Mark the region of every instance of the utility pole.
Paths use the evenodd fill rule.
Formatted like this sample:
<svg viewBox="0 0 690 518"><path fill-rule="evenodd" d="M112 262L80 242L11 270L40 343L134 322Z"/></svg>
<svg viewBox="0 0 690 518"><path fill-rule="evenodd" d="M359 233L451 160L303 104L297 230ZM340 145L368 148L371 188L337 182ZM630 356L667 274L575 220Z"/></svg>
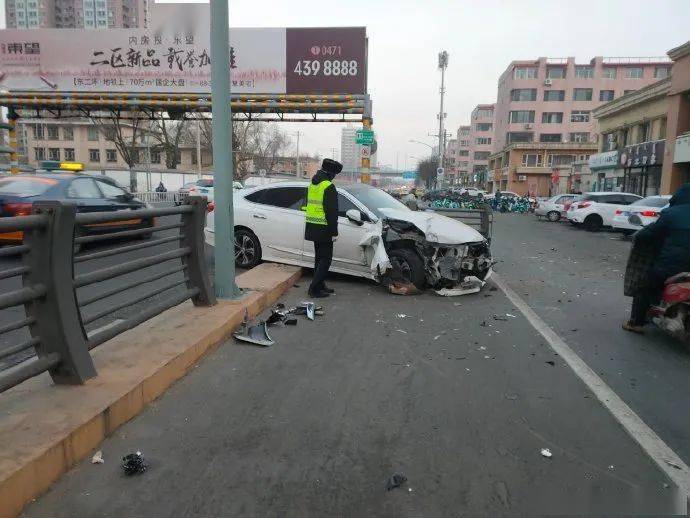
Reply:
<svg viewBox="0 0 690 518"><path fill-rule="evenodd" d="M240 294L235 283L234 218L233 207L233 167L231 98L230 94L229 15L229 0L210 0L210 26L211 46L212 114L215 210L214 215L215 244L214 248L215 268L215 277L214 281L215 293L218 298L237 298Z"/></svg>
<svg viewBox="0 0 690 518"><path fill-rule="evenodd" d="M438 116L439 124L438 139L439 137L438 152L438 163L440 168L444 168L445 140L444 120L446 116L444 112L445 79L445 73L448 63L448 55L447 51L441 51L438 56L438 67L441 71L440 103L440 110Z"/></svg>
<svg viewBox="0 0 690 518"><path fill-rule="evenodd" d="M196 145L197 167L198 177L200 180L202 176L201 169L201 131L200 127L202 122L197 118L196 123Z"/></svg>
<svg viewBox="0 0 690 518"><path fill-rule="evenodd" d="M300 152L299 147L301 131L297 131L295 134L297 136L296 149L296 176L297 178L301 178L301 173Z"/></svg>

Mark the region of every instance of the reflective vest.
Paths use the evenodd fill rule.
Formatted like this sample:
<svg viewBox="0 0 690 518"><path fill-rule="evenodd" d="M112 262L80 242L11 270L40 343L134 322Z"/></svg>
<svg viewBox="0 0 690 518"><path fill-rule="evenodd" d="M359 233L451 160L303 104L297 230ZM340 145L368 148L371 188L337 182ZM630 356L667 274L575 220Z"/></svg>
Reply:
<svg viewBox="0 0 690 518"><path fill-rule="evenodd" d="M306 222L317 225L327 225L327 222L323 205L324 193L327 188L332 185L332 182L325 180L317 184L310 183L308 187L306 211Z"/></svg>

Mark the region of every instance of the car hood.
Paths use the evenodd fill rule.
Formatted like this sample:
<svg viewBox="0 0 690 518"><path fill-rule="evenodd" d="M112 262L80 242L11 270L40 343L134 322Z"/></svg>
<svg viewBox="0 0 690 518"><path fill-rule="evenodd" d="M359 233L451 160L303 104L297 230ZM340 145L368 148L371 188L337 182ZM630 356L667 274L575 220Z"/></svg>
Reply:
<svg viewBox="0 0 690 518"><path fill-rule="evenodd" d="M450 245L456 245L484 241L484 237L476 230L469 226L454 219L431 212L409 211L385 208L380 209L386 218L408 222L414 225L425 234L427 241Z"/></svg>

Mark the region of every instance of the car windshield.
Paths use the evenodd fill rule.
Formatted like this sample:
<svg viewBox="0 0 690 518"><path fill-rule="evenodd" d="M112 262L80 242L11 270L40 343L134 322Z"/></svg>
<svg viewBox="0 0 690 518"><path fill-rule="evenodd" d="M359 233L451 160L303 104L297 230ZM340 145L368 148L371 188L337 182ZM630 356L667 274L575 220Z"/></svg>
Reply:
<svg viewBox="0 0 690 518"><path fill-rule="evenodd" d="M213 187L213 179L201 179L196 182L196 186L203 187Z"/></svg>
<svg viewBox="0 0 690 518"><path fill-rule="evenodd" d="M27 197L40 195L47 191L50 187L57 184L57 181L51 179L36 177L25 177L23 178L6 178L0 180L0 194L9 194Z"/></svg>
<svg viewBox="0 0 690 518"><path fill-rule="evenodd" d="M384 216L380 209L391 209L409 211L408 207L385 192L379 189L358 185L356 186L346 187L345 190L351 194L378 217Z"/></svg>
<svg viewBox="0 0 690 518"><path fill-rule="evenodd" d="M655 207L660 208L664 207L669 204L669 199L659 196L653 196L637 200L630 205L634 206Z"/></svg>

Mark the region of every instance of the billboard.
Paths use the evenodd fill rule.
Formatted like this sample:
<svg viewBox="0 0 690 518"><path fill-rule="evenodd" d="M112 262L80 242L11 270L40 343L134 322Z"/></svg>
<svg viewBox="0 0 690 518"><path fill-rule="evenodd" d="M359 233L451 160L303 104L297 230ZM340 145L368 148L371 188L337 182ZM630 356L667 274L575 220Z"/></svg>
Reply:
<svg viewBox="0 0 690 518"><path fill-rule="evenodd" d="M52 92L100 92L211 93L211 59L208 25L188 27L179 31L159 29L120 29L98 30L64 29L0 30L0 89L11 91L22 90ZM231 87L234 94L366 94L366 69L367 43L365 27L348 28L239 28L230 30L230 53Z"/></svg>

